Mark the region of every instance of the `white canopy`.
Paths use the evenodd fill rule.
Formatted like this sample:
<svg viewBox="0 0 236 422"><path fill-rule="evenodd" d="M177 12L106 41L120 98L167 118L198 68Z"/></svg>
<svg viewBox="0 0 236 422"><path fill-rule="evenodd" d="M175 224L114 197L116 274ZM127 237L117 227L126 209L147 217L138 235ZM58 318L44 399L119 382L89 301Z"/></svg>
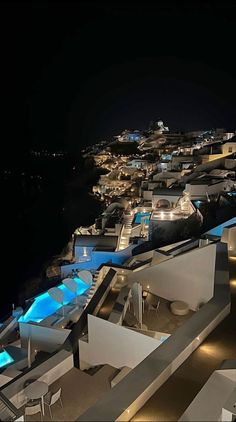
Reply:
<svg viewBox="0 0 236 422"><path fill-rule="evenodd" d="M78 285L75 281L75 280L71 278L67 278L63 280L62 279L62 283L71 291L76 294L77 293Z"/></svg>
<svg viewBox="0 0 236 422"><path fill-rule="evenodd" d="M93 279L93 277L90 271L86 270L83 270L78 273L78 277L86 284L90 285L92 283Z"/></svg>
<svg viewBox="0 0 236 422"><path fill-rule="evenodd" d="M61 291L58 287L54 287L50 289L49 288L48 293L52 299L61 304L63 304L64 298L64 294L62 290Z"/></svg>

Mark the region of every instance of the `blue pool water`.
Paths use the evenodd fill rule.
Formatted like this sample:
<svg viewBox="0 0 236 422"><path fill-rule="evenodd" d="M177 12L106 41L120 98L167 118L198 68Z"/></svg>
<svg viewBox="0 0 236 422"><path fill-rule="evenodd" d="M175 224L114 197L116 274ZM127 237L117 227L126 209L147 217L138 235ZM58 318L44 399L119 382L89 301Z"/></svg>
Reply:
<svg viewBox="0 0 236 422"><path fill-rule="evenodd" d="M0 368L1 368L13 362L14 360L5 349L4 351L0 352Z"/></svg>
<svg viewBox="0 0 236 422"><path fill-rule="evenodd" d="M139 224L141 224L143 216L144 218L145 216L144 221L144 222L147 226L149 223L151 212L139 212L137 213L136 214L134 219L134 223Z"/></svg>
<svg viewBox="0 0 236 422"><path fill-rule="evenodd" d="M233 218L225 222L214 228L213 228L204 234L207 234L221 237L223 232L224 228L230 225L236 224L236 217Z"/></svg>
<svg viewBox="0 0 236 422"><path fill-rule="evenodd" d="M200 204L203 204L204 201L198 200L192 200L192 202L196 208L198 208L202 205Z"/></svg>
<svg viewBox="0 0 236 422"><path fill-rule="evenodd" d="M38 323L47 317L51 315L60 309L62 305L53 300L49 294L46 292L36 297L33 303L26 313L19 318L19 322L28 322L30 321ZM75 294L68 289L63 283L57 286L64 294L64 300L63 304L65 305L72 301L75 297ZM77 291L78 295L81 295L90 287L77 277L74 278L78 285L78 289Z"/></svg>

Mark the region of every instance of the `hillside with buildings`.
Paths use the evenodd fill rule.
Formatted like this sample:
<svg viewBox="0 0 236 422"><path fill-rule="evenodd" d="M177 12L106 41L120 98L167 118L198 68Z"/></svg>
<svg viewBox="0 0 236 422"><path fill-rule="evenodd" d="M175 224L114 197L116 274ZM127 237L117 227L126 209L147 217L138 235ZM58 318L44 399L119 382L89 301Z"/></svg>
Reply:
<svg viewBox="0 0 236 422"><path fill-rule="evenodd" d="M2 421L21 420L27 410L41 412L44 419L90 421L113 420L157 420L157 414L165 420L203 420L232 418L236 415L234 409L236 345L235 327L236 203L236 136L222 129L184 133L173 132L159 120L150 125L148 131L126 130L113 139L87 147L82 151L86 172L73 170L65 187L67 194L64 215L72 227L69 239L60 253L50 259L43 278L32 284L8 318L4 319L0 327L0 417ZM179 397L172 408L168 405L170 393L174 397L181 389L186 391L185 397ZM82 215L84 224L74 225L79 207L83 209ZM193 373L193 381L185 381L190 368ZM204 391L211 397L212 402L208 407ZM92 212L97 215L91 223ZM38 420L36 413L31 420Z"/></svg>

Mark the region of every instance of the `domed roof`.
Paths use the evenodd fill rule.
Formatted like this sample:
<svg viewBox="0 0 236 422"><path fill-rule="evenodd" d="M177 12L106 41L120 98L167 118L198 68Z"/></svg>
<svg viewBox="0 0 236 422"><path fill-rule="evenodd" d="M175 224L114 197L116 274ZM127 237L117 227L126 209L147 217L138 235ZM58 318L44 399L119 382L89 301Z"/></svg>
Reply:
<svg viewBox="0 0 236 422"><path fill-rule="evenodd" d="M170 208L170 202L166 199L159 199L156 204L156 208Z"/></svg>
<svg viewBox="0 0 236 422"><path fill-rule="evenodd" d="M117 198L109 205L108 206L106 210L106 215L107 213L111 213L117 208L121 209L125 209L126 210L129 206L129 202L124 198Z"/></svg>

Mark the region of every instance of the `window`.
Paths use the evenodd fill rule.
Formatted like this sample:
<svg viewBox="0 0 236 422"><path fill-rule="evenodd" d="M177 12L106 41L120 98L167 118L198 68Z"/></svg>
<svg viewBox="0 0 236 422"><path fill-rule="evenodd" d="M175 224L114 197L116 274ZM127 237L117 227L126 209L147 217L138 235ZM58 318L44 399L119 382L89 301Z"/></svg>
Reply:
<svg viewBox="0 0 236 422"><path fill-rule="evenodd" d="M228 152L231 153L232 153L232 146L228 147Z"/></svg>

